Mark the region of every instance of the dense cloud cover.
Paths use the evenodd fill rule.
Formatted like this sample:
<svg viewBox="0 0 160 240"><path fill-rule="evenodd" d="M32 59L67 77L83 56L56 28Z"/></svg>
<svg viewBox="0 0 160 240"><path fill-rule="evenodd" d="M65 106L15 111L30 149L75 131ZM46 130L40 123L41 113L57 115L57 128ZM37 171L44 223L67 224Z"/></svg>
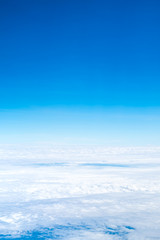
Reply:
<svg viewBox="0 0 160 240"><path fill-rule="evenodd" d="M127 147L111 148L103 146L68 146L40 145L32 146L0 145L0 165L1 163L0 175L0 239L40 239L50 239L81 240L126 239L130 240L141 239L158 239L160 232L160 199L159 195L160 189L160 180L159 176L160 164L159 160L160 152L160 147Z"/></svg>

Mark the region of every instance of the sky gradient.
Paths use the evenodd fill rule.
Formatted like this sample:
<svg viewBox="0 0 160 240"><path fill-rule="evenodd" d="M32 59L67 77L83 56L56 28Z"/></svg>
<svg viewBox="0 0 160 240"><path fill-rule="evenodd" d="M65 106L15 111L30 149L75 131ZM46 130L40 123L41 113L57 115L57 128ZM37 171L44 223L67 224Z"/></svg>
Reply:
<svg viewBox="0 0 160 240"><path fill-rule="evenodd" d="M118 145L138 142L140 144L157 144L159 131L160 83L160 34L159 30L160 18L159 12L160 6L159 1L120 1L116 0L110 1L82 1L64 1L58 0L52 1L46 0L32 1L28 0L20 1L0 0L0 30L1 34L0 43L1 47L0 58L0 118L1 142L22 141L27 138L36 140L55 141L59 138L62 143L64 139L71 138L73 143L77 138L80 143L82 138L87 138L89 143L97 142L110 143L119 141Z"/></svg>
<svg viewBox="0 0 160 240"><path fill-rule="evenodd" d="M35 240L59 239L64 240L134 240L159 239L160 231L160 99L160 0L154 0L38 0L0 0L0 239Z"/></svg>

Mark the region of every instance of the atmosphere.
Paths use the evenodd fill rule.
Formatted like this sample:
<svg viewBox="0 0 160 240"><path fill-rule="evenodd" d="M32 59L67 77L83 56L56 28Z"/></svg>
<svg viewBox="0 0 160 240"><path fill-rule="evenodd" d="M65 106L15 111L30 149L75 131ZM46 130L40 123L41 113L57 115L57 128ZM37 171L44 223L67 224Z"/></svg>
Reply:
<svg viewBox="0 0 160 240"><path fill-rule="evenodd" d="M84 107L55 107L53 108L43 108L4 110L0 112L0 143L10 144L13 143L42 143L49 142L57 144L100 144L110 146L134 146L159 145L160 139L160 129L159 125L160 121L160 108L116 108Z"/></svg>
<svg viewBox="0 0 160 240"><path fill-rule="evenodd" d="M43 1L17 0L13 1L5 0L0 0L0 28L1 34L0 43L1 47L0 62L1 67L0 72L1 85L0 90L0 108L10 109L36 107L75 106L104 106L151 107L160 106L160 99L159 95L160 89L160 70L159 66L160 62L160 34L159 30L160 16L159 12L160 6L160 2L156 0L152 1L119 1L115 0L111 1L95 1L86 0L71 1L56 0L52 1L48 0Z"/></svg>
<svg viewBox="0 0 160 240"><path fill-rule="evenodd" d="M160 239L160 59L160 1L155 0L0 0L0 240L151 240Z"/></svg>
<svg viewBox="0 0 160 240"><path fill-rule="evenodd" d="M159 133L160 81L160 48L159 44L160 40L159 26L160 20L159 9L160 5L158 1L60 1L31 1L27 0L21 1L15 1L1 0L0 5L0 26L1 32L0 77L1 81L0 94L1 136L0 141L9 142L20 141L51 141L61 143L88 143L136 145L156 144Z"/></svg>

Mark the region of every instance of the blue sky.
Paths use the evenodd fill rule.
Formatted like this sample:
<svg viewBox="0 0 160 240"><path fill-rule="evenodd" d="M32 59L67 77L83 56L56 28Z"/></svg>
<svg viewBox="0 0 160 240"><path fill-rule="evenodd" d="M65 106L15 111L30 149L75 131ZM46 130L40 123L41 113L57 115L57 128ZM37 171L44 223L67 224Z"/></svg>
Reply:
<svg viewBox="0 0 160 240"><path fill-rule="evenodd" d="M158 146L160 139L160 129L159 127L160 117L159 113L160 109L156 108L147 109L143 108L135 109L137 108L98 108L85 107L64 108L57 107L53 108L37 108L21 110L6 110L0 112L0 144L17 144L21 143L26 144L39 144L43 143L66 144L94 144L112 146L144 146L148 145L153 146Z"/></svg>
<svg viewBox="0 0 160 240"><path fill-rule="evenodd" d="M67 142L109 143L120 144L158 144L159 123L160 91L160 35L159 31L160 17L159 13L160 5L159 1L121 1L115 0L111 1L93 0L82 1L38 0L31 1L27 0L19 1L0 0L0 30L1 34L0 43L1 47L0 60L0 123L1 137L0 142L24 141L26 138L35 141L53 141L63 142L65 138Z"/></svg>

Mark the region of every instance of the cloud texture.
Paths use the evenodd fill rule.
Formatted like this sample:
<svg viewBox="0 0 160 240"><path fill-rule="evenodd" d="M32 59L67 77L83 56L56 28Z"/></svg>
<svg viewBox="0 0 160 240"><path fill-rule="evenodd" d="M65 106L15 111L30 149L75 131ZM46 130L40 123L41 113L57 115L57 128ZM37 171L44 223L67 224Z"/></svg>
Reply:
<svg viewBox="0 0 160 240"><path fill-rule="evenodd" d="M160 232L160 199L159 195L160 189L160 180L159 176L160 166L159 160L160 152L160 147L108 148L104 146L57 146L51 145L37 146L27 146L1 145L0 154L0 162L1 166L0 175L0 234L1 239L40 239L56 239L75 240L124 239L132 240L139 239L158 239Z"/></svg>

